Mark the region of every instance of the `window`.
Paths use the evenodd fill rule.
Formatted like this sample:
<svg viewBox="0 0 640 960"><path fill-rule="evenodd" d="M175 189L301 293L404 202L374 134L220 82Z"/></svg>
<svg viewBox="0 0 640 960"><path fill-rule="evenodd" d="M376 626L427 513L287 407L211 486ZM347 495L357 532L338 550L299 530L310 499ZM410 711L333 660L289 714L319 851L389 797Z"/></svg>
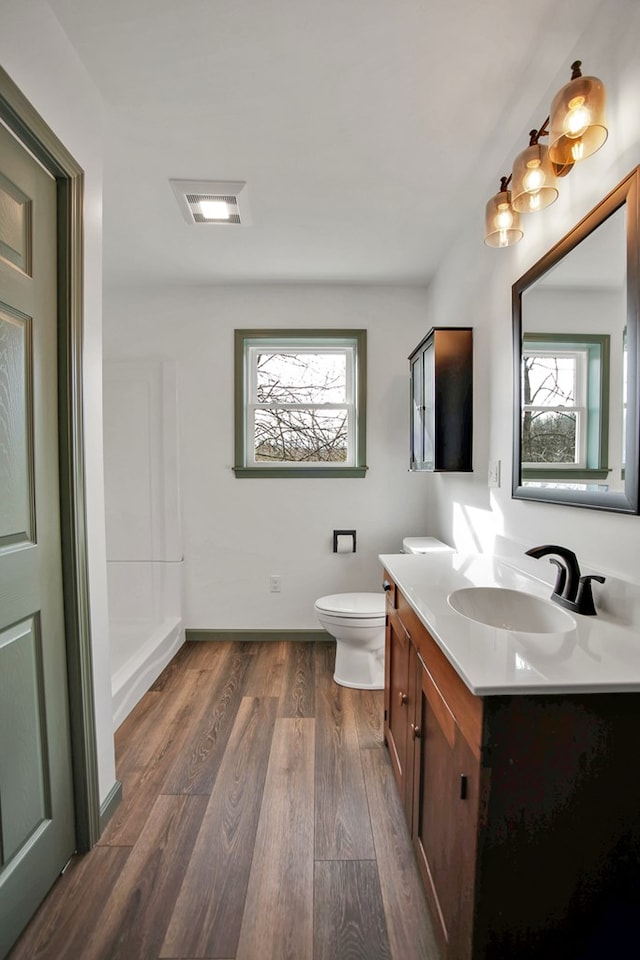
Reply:
<svg viewBox="0 0 640 960"><path fill-rule="evenodd" d="M578 478L605 479L608 473L608 416L609 336L534 334L524 335L522 354L522 399L521 454L523 480L537 481L550 480L570 482Z"/></svg>
<svg viewBox="0 0 640 960"><path fill-rule="evenodd" d="M543 350L538 348L535 352L531 349L523 350L523 396L522 463L529 465L553 463L581 467L586 466L586 351Z"/></svg>
<svg viewBox="0 0 640 960"><path fill-rule="evenodd" d="M288 330L235 330L235 474L239 477L277 476L282 477L364 477L365 473L366 330L332 330L310 331Z"/></svg>

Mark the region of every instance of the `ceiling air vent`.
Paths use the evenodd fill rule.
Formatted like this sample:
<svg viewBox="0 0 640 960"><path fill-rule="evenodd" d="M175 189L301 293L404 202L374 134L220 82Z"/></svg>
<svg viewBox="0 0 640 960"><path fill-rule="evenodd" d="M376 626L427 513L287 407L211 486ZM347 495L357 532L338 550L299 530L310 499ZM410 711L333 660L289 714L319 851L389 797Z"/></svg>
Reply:
<svg viewBox="0 0 640 960"><path fill-rule="evenodd" d="M250 221L246 186L246 182L169 180L185 220L191 224L223 225L232 224L247 225Z"/></svg>

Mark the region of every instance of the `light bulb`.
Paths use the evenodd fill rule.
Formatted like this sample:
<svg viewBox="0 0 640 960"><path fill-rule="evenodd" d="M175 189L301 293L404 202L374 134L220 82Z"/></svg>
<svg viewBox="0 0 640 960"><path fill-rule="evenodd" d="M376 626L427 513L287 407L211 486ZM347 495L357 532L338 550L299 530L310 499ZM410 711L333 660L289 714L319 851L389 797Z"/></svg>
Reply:
<svg viewBox="0 0 640 960"><path fill-rule="evenodd" d="M527 170L523 177L522 182L524 190L528 193L537 193L544 184L545 178L544 173L540 166L540 160L536 159L531 161L527 165Z"/></svg>
<svg viewBox="0 0 640 960"><path fill-rule="evenodd" d="M573 162L577 162L583 159L584 155L584 141L578 141L571 146L571 154Z"/></svg>
<svg viewBox="0 0 640 960"><path fill-rule="evenodd" d="M509 229L513 223L513 214L509 204L503 202L498 204L497 211L495 218L495 225L501 233Z"/></svg>
<svg viewBox="0 0 640 960"><path fill-rule="evenodd" d="M230 215L228 205L225 201L213 201L201 200L200 205L202 216L208 220L228 220Z"/></svg>
<svg viewBox="0 0 640 960"><path fill-rule="evenodd" d="M571 99L568 104L568 111L564 120L563 127L563 131L568 138L575 139L582 137L589 126L590 122L590 111L584 106L585 102L585 96L578 96Z"/></svg>

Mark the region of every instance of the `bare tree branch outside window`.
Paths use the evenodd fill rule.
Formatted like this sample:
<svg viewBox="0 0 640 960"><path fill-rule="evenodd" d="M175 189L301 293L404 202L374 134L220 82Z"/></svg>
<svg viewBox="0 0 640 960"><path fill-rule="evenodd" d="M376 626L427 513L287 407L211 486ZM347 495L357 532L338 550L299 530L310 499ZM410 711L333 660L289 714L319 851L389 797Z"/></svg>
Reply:
<svg viewBox="0 0 640 960"><path fill-rule="evenodd" d="M256 364L257 390L254 414L255 460L262 462L346 462L348 452L347 364L344 352L305 351L293 353L266 352L259 355Z"/></svg>
<svg viewBox="0 0 640 960"><path fill-rule="evenodd" d="M573 357L529 355L523 357L523 407L522 432L522 461L528 463L572 464L576 462L576 439L578 424L578 412L571 408L575 406L576 361Z"/></svg>

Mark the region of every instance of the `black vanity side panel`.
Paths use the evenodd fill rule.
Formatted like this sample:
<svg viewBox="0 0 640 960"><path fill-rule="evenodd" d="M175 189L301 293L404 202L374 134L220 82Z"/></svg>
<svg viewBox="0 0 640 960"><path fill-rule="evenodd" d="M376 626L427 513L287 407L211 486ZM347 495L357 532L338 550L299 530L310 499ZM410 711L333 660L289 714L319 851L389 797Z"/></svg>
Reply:
<svg viewBox="0 0 640 960"><path fill-rule="evenodd" d="M637 918L640 907L640 772L638 768L638 744L640 740L640 693L485 697L482 762L489 787L479 832L473 960L582 960L627 955L624 944L637 943Z"/></svg>

